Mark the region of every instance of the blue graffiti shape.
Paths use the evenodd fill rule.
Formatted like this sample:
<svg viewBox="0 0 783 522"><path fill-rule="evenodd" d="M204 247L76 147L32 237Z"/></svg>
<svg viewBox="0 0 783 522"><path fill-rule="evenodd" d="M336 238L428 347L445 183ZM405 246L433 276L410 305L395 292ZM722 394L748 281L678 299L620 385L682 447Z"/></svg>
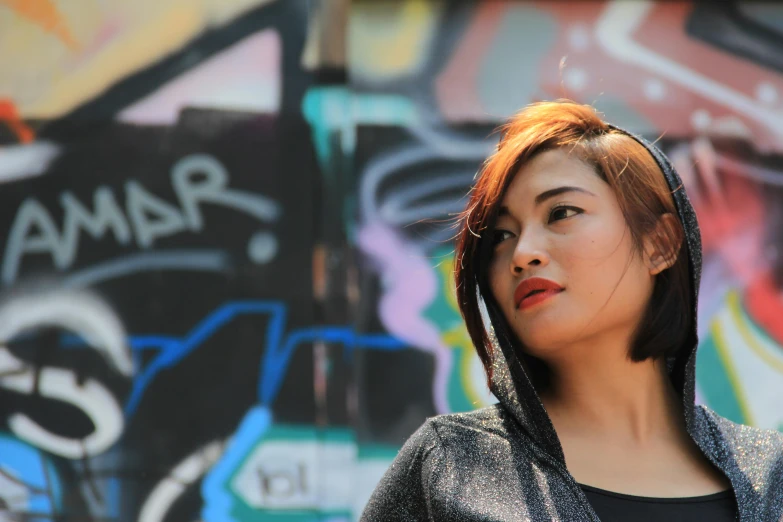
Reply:
<svg viewBox="0 0 783 522"><path fill-rule="evenodd" d="M130 337L130 345L134 355L146 350L160 351L135 378L130 395L125 407L126 418L130 418L136 410L146 390L158 373L177 364L207 340L210 336L239 315L248 314L261 314L270 316L263 345L264 351L258 380L258 397L261 404L269 405L273 403L282 384L293 354L300 345L317 341L343 344L348 355L355 349L385 350L401 350L407 346L396 338L385 334L357 334L353 329L343 326L325 326L292 330L288 335L284 334L286 318L286 308L284 303L279 301L239 301L225 304L210 314L192 329L184 339L161 335L135 335Z"/></svg>
<svg viewBox="0 0 783 522"><path fill-rule="evenodd" d="M236 520L231 514L234 501L231 494L225 486L240 467L250 451L257 445L272 424L272 415L268 408L261 406L256 406L248 411L236 431L232 436L225 452L218 463L213 466L202 482L201 491L202 497L205 501L202 511L202 520L207 521L221 521Z"/></svg>
<svg viewBox="0 0 783 522"><path fill-rule="evenodd" d="M385 334L371 334L357 335L353 329L342 326L326 326L292 331L286 339L284 344L277 350L268 345L262 365L259 383L259 399L262 404L272 404L281 385L287 369L296 347L303 343L308 343L316 341L342 344L348 353L355 349L387 350L396 350L403 349L406 345L396 338Z"/></svg>
<svg viewBox="0 0 783 522"><path fill-rule="evenodd" d="M10 513L15 513L24 519L25 513L34 514L47 520L56 518L57 514L62 512L62 485L61 480L54 466L45 453L9 434L0 432L0 501Z"/></svg>
<svg viewBox="0 0 783 522"><path fill-rule="evenodd" d="M158 373L177 364L202 344L217 331L237 316L249 314L262 314L270 316L265 342L267 349L280 345L286 318L285 304L278 301L241 301L225 304L210 314L192 329L184 339L178 339L167 336L131 336L130 341L131 348L134 352L138 350L159 349L159 354L135 377L130 396L125 407L126 417L130 418L136 410L145 391Z"/></svg>
<svg viewBox="0 0 783 522"><path fill-rule="evenodd" d="M289 365L295 351L301 345L318 341L342 344L347 358L357 349L390 351L403 349L407 346L398 339L387 334L357 334L352 328L344 326L323 326L292 330L288 335L284 334L286 319L286 304L280 301L238 301L224 304L201 321L183 338L163 335L131 335L129 341L136 368L140 368L140 354L148 350L158 351L157 355L135 376L130 395L125 406L125 417L130 419L136 411L147 388L161 371L173 367L199 347L216 332L239 315L268 315L269 319L263 347L264 355L261 362L258 385L258 399L261 404L272 405L284 380ZM64 335L61 342L64 347L85 347L84 340L74 335Z"/></svg>

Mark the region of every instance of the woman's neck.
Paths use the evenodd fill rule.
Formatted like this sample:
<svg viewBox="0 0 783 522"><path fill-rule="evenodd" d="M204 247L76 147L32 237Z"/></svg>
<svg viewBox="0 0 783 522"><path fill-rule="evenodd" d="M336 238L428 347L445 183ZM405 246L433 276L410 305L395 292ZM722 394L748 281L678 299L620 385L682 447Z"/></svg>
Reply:
<svg viewBox="0 0 783 522"><path fill-rule="evenodd" d="M680 400L667 375L664 362L660 360L652 361L634 362L623 356L609 357L594 353L589 357L579 359L572 357L558 363L550 364L551 377L549 389L541 396L557 432L591 434L599 437L609 435L615 438L620 437L628 442L643 445L652 438L658 439L662 436L681 438L684 431L684 421Z"/></svg>
<svg viewBox="0 0 783 522"><path fill-rule="evenodd" d="M670 381L663 361L632 362L618 349L612 357L603 344L603 350L570 350L566 361L557 364L547 361L550 371L550 386L541 396L561 443L568 470L577 482L616 492L654 497L695 496L723 491L730 486L727 480L704 456L687 432L680 398ZM579 353L587 353L588 357L578 357Z"/></svg>

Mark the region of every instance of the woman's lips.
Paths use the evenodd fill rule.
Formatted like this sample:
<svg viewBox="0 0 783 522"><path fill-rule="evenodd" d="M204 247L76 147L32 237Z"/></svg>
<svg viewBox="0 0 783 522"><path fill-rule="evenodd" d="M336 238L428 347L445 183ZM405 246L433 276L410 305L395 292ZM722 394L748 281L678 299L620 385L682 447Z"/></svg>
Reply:
<svg viewBox="0 0 783 522"><path fill-rule="evenodd" d="M513 297L518 309L522 307L522 302L528 300L526 306L531 306L548 298L564 289L561 285L552 280L543 277L535 276L524 279L520 282L515 290ZM538 294L547 294L534 299Z"/></svg>
<svg viewBox="0 0 783 522"><path fill-rule="evenodd" d="M518 307L520 310L524 310L536 305L542 302L547 300L557 294L558 294L564 290L561 288L559 289L551 289L538 292L532 294L525 298L521 300Z"/></svg>

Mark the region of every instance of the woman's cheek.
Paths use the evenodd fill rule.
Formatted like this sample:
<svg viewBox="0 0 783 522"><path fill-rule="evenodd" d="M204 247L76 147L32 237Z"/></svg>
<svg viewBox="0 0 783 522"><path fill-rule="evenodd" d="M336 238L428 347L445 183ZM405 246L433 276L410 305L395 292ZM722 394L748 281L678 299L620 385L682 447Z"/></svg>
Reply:
<svg viewBox="0 0 783 522"><path fill-rule="evenodd" d="M504 275L502 269L501 261L496 255L490 263L490 270L489 274L490 278L490 288L494 298L497 303L500 304L504 302L502 291L504 284Z"/></svg>
<svg viewBox="0 0 783 522"><path fill-rule="evenodd" d="M586 232L577 236L572 236L566 244L561 245L559 256L562 260L564 264L577 271L582 268L594 269L596 267L603 265L619 245L619 240L612 244L607 238L600 234L595 234L591 232Z"/></svg>

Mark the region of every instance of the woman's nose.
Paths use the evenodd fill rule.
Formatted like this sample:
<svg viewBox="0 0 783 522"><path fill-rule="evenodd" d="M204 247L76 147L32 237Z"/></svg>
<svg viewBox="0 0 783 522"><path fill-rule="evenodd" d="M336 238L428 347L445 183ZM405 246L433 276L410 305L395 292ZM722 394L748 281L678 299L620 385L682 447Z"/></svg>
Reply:
<svg viewBox="0 0 783 522"><path fill-rule="evenodd" d="M514 275L520 274L524 270L528 269L533 266L546 266L549 261L549 257L542 245L538 244L533 236L529 234L519 238L519 240L515 246L511 260L511 270Z"/></svg>

